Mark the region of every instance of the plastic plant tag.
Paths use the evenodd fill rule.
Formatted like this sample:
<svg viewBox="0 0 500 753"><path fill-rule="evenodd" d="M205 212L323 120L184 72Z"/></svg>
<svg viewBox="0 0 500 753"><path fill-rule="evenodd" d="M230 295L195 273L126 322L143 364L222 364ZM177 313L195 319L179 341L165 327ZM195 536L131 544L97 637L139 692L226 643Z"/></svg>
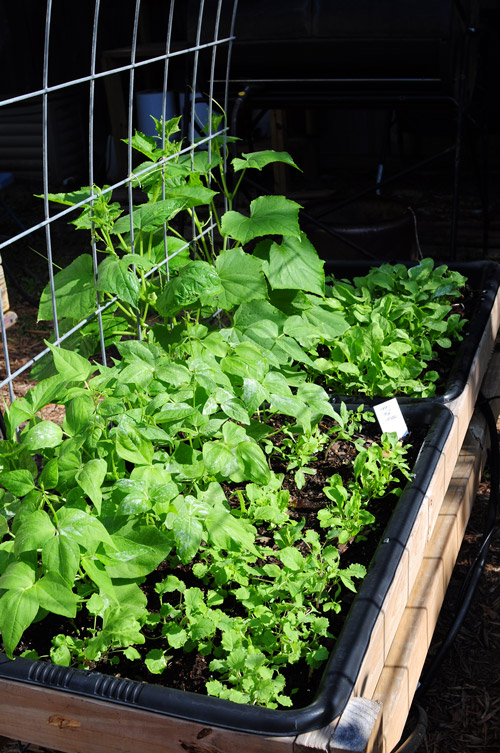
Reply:
<svg viewBox="0 0 500 753"><path fill-rule="evenodd" d="M400 408L399 404L396 398L391 399L379 404L373 408L375 414L379 423L382 432L396 432L399 439L403 437L408 433L408 429Z"/></svg>

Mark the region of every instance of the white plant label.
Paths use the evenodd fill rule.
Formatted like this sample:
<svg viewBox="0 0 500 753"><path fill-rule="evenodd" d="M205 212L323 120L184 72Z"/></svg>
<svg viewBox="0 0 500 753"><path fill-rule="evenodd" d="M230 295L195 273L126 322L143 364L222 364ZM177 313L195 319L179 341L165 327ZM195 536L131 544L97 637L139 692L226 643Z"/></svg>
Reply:
<svg viewBox="0 0 500 753"><path fill-rule="evenodd" d="M396 432L399 440L409 432L396 397L389 400L374 407L373 409L378 421L382 432Z"/></svg>

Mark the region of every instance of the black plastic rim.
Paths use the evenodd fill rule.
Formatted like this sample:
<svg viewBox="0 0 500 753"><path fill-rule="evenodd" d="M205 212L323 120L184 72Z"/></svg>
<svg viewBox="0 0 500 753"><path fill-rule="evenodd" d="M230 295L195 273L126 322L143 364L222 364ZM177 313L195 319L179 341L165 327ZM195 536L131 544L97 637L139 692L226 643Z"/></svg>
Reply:
<svg viewBox="0 0 500 753"><path fill-rule="evenodd" d="M444 392L430 397L413 397L409 395L401 395L396 397L400 404L434 402L447 403L457 398L463 391L468 380L472 364L482 336L489 319L500 284L500 264L489 261L467 262L436 262L436 266L444 264L452 270L460 272L466 277L469 284L477 294L477 301L472 315L457 350L455 358L449 373ZM386 261L377 263L363 261L355 262L334 262L326 261L325 266L325 273L334 275L338 279L351 279L357 276L365 276L373 267L391 263ZM388 397L369 397L361 395L340 395L336 394L332 396L333 402L369 403L373 404L389 399ZM397 261L407 267L417 266L419 262Z"/></svg>
<svg viewBox="0 0 500 753"><path fill-rule="evenodd" d="M412 481L407 484L388 523L361 587L349 611L345 624L325 669L315 700L306 707L293 710L276 710L241 704L161 686L104 675L21 658L12 660L0 653L0 678L10 679L158 713L204 725L222 727L252 734L275 736L295 735L325 726L343 711L351 693L368 646L376 620L394 576L454 420L447 407L439 404L401 406L408 426L430 426L414 467Z"/></svg>

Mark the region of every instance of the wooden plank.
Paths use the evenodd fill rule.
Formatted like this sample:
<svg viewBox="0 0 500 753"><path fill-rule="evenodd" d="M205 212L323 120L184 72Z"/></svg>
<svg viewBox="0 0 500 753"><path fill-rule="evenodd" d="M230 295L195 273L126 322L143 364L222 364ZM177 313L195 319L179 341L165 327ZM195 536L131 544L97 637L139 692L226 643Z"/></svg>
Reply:
<svg viewBox="0 0 500 753"><path fill-rule="evenodd" d="M108 702L81 697L73 694L12 681L1 680L2 702L0 706L0 728L3 735L67 753L134 753L144 750L148 753L232 753L240 750L246 753L292 753L294 737L276 737L235 732L230 730L202 725Z"/></svg>
<svg viewBox="0 0 500 753"><path fill-rule="evenodd" d="M404 554L381 610L380 614L371 636L370 644L362 663L354 689L354 696L373 697L405 610L424 558L424 553L440 518L442 507L452 478L461 488L468 479L469 467L465 463L465 455L460 455L457 446L458 441L463 441L462 433L466 421L469 426L473 416L472 397L476 402L479 391L477 380L480 374L483 383L482 388L485 395L498 394L500 379L500 354L496 350L491 358L489 367L482 362L483 357L489 359L490 351L493 347L500 318L500 294L496 297L489 325L483 334L478 356L474 361L471 380L463 394L453 404L454 424L444 448L439 465L429 487L427 495L408 541ZM475 452L482 450L486 441L486 426L483 418L478 417L471 424L469 442L474 442ZM467 522L469 513L466 504L461 513L467 512ZM500 401L496 401L496 411L500 410ZM461 465L457 465L457 457L461 457ZM464 452L471 452L464 446ZM473 490L464 493L473 494ZM461 411L465 413L465 421ZM476 475L475 484L479 480ZM427 643L423 659L427 651Z"/></svg>
<svg viewBox="0 0 500 753"><path fill-rule="evenodd" d="M489 319L482 336L470 370L470 377L462 394L448 405L455 416L458 448L462 445L473 414L479 392L488 371L500 325L500 289L494 301ZM491 374L495 374L495 369L490 369Z"/></svg>
<svg viewBox="0 0 500 753"><path fill-rule="evenodd" d="M474 500L483 462L482 442L477 438L478 426L467 434L455 473L446 496L432 537L427 546L421 569L409 599L408 604L392 645L373 697L383 705L382 723L383 751L390 751L398 742L405 724L450 578L458 554Z"/></svg>
<svg viewBox="0 0 500 753"><path fill-rule="evenodd" d="M433 477L430 482L426 496L423 502L394 577L383 604L378 618L371 635L370 644L363 660L354 688L354 695L370 698L374 692L395 635L407 604L409 596L421 565L431 526L433 528L454 468L458 454L456 450L456 433L450 432Z"/></svg>
<svg viewBox="0 0 500 753"><path fill-rule="evenodd" d="M7 312L10 307L8 293L7 288L2 262L1 255L0 257L0 286L1 300L3 312Z"/></svg>
<svg viewBox="0 0 500 753"><path fill-rule="evenodd" d="M335 729L329 749L329 753L379 753L381 749L381 717L382 705L375 701L370 701L365 698L351 698Z"/></svg>
<svg viewBox="0 0 500 753"><path fill-rule="evenodd" d="M7 329L13 325L14 324L15 324L18 318L17 314L13 311L8 311L4 313L4 323L5 329ZM1 324L0 327L0 334L2 330Z"/></svg>
<svg viewBox="0 0 500 753"><path fill-rule="evenodd" d="M296 740L294 747L294 753L379 753L381 738L381 705L377 702L364 698L352 697L349 701L341 716L331 724L321 729L299 735Z"/></svg>

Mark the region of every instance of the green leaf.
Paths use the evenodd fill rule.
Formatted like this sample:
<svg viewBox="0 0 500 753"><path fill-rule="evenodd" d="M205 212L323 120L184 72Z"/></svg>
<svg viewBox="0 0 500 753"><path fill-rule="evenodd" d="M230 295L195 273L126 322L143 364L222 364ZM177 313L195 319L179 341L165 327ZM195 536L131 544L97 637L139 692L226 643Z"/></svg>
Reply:
<svg viewBox="0 0 500 753"><path fill-rule="evenodd" d="M73 541L78 542L84 551L89 551L93 548L95 550L101 542L109 544L111 548L114 548L112 540L107 530L102 523L93 516L78 508L66 506L62 508L58 511L58 517L57 528L61 536L66 536Z"/></svg>
<svg viewBox="0 0 500 753"><path fill-rule="evenodd" d="M261 555L255 546L255 537L257 533L256 528L243 518L239 519L235 517L220 504L214 510L209 513L205 523L210 540L213 545L221 549L228 551L234 550L234 542L241 544L244 548L259 556Z"/></svg>
<svg viewBox="0 0 500 753"><path fill-rule="evenodd" d="M52 353L55 367L57 371L65 380L83 382L88 379L96 368L85 358L74 351L66 350L61 347L57 347L46 341L44 341Z"/></svg>
<svg viewBox="0 0 500 753"><path fill-rule="evenodd" d="M38 480L39 487L48 490L54 489L57 485L59 477L58 470L58 460L56 456L46 463Z"/></svg>
<svg viewBox="0 0 500 753"><path fill-rule="evenodd" d="M102 485L107 472L107 464L105 460L101 459L90 459L76 475L76 481L85 494L91 499L97 510L100 515L102 499Z"/></svg>
<svg viewBox="0 0 500 753"><path fill-rule="evenodd" d="M60 204L72 206L90 197L91 192L89 187L85 187L73 192L49 193L47 195L48 200ZM44 195L34 195L38 198L44 198Z"/></svg>
<svg viewBox="0 0 500 753"><path fill-rule="evenodd" d="M250 414L251 415L259 409L262 404L268 397L268 392L257 380L245 377L243 381L243 386L242 401Z"/></svg>
<svg viewBox="0 0 500 753"><path fill-rule="evenodd" d="M35 486L32 475L28 470L21 469L19 470L0 472L0 485L9 491L17 497L22 497L29 493Z"/></svg>
<svg viewBox="0 0 500 753"><path fill-rule="evenodd" d="M301 206L295 202L287 199L282 196L261 196L251 202L250 207L250 217L247 217L236 211L228 211L223 215L221 223L223 235L227 235L244 244L255 238L267 235L280 235L300 238L301 233L298 222L298 212Z"/></svg>
<svg viewBox="0 0 500 753"><path fill-rule="evenodd" d="M113 534L112 539L116 549L112 552L108 553L109 561L106 565L106 570L111 578L131 578L143 577L154 571L168 556L172 548L172 540L169 534L152 526L144 526L137 530L133 530L124 535Z"/></svg>
<svg viewBox="0 0 500 753"><path fill-rule="evenodd" d="M169 197L173 197L183 199L185 202L185 208L189 208L204 205L210 204L211 200L217 195L217 192L203 186L195 186L188 184L185 184L174 187L168 186L166 188L166 193Z"/></svg>
<svg viewBox="0 0 500 753"><path fill-rule="evenodd" d="M196 554L201 544L203 533L203 526L202 522L210 511L211 507L209 503L201 498L197 498L191 495L184 497L178 497L173 503L177 511L177 514L171 514L167 519L171 518L171 529L174 536L177 553L183 564L187 564Z"/></svg>
<svg viewBox="0 0 500 753"><path fill-rule="evenodd" d="M57 447L63 440L63 433L61 427L50 421L41 421L41 422L24 431L21 435L20 441L23 449L33 452L46 448Z"/></svg>
<svg viewBox="0 0 500 753"><path fill-rule="evenodd" d="M186 630L180 626L175 624L170 624L165 627L164 633L169 645L173 648L179 649L183 647L187 640L188 636Z"/></svg>
<svg viewBox="0 0 500 753"><path fill-rule="evenodd" d="M64 380L59 374L46 379L31 387L26 396L29 400L34 412L36 412L50 403L56 402L58 397L60 399L63 392Z"/></svg>
<svg viewBox="0 0 500 753"><path fill-rule="evenodd" d="M173 522L172 529L176 546L176 552L183 565L191 561L198 551L201 544L203 533L203 528L202 523L198 519L192 509L188 509L188 515L178 515Z"/></svg>
<svg viewBox="0 0 500 753"><path fill-rule="evenodd" d="M129 304L137 309L141 290L141 282L135 273L128 268L128 261L109 256L99 266L97 283L96 287L100 291L115 295L122 301Z"/></svg>
<svg viewBox="0 0 500 753"><path fill-rule="evenodd" d="M92 256L85 254L78 257L54 276L55 295L58 318L82 319L93 311L96 306L96 292ZM52 305L51 285L47 285L41 295L38 313L38 320L52 320L54 316Z"/></svg>
<svg viewBox="0 0 500 753"><path fill-rule="evenodd" d="M95 583L102 593L112 600L114 603L118 604L119 602L111 579L105 570L101 562L92 559L88 557L83 557L81 561L82 567L90 579Z"/></svg>
<svg viewBox="0 0 500 753"><path fill-rule="evenodd" d="M219 295L222 291L221 281L217 272L211 265L203 261L197 260L188 262L179 270L179 274L168 282L156 302L156 307L161 316L173 316L182 309L192 305L200 300Z"/></svg>
<svg viewBox="0 0 500 753"><path fill-rule="evenodd" d="M23 590L19 589L7 591L0 599L0 630L2 637L5 652L11 659L15 649L19 642L24 632L31 624L34 620L39 610L39 604L34 587Z"/></svg>
<svg viewBox="0 0 500 753"><path fill-rule="evenodd" d="M171 656L168 656L165 652L160 649L151 649L147 654L144 661L149 671L154 674L161 674L167 666Z"/></svg>
<svg viewBox="0 0 500 753"><path fill-rule="evenodd" d="M31 588L35 582L35 577L36 577L34 569L24 562L20 561L17 561L10 564L0 578L0 589L11 590L25 590Z"/></svg>
<svg viewBox="0 0 500 753"><path fill-rule="evenodd" d="M38 600L41 607L52 613L62 615L71 619L76 616L78 598L73 592L68 584L60 574L56 572L48 572L37 581L35 587Z"/></svg>
<svg viewBox="0 0 500 753"><path fill-rule="evenodd" d="M304 233L300 233L298 237L285 238L281 244L274 243L270 246L268 266L266 272L272 289L294 289L308 291L320 295L324 294L325 279L323 267L324 263L318 256L317 252Z"/></svg>
<svg viewBox="0 0 500 753"><path fill-rule="evenodd" d="M232 448L220 441L215 441L211 442L205 442L203 446L203 458L208 474L219 475L224 478L230 478L235 474L241 473L241 467Z"/></svg>
<svg viewBox="0 0 500 753"><path fill-rule="evenodd" d="M134 229L138 231L150 231L160 226L171 219L186 206L186 201L181 198L172 198L155 202L149 202L140 206L133 211L132 217ZM117 220L112 230L113 234L122 234L130 232L130 215L126 215Z"/></svg>
<svg viewBox="0 0 500 753"><path fill-rule="evenodd" d="M146 135L141 132L136 130L131 140L132 147L136 150L142 153L149 158L154 159L155 153L158 148L158 143L155 137ZM152 164L158 171L158 167L155 162ZM125 143L128 143L128 139L124 139Z"/></svg>
<svg viewBox="0 0 500 753"><path fill-rule="evenodd" d="M133 661L141 658L141 654L132 646L128 646L123 652L124 656L130 661ZM147 662L147 659L144 661Z"/></svg>
<svg viewBox="0 0 500 753"><path fill-rule="evenodd" d="M154 453L154 447L152 443L143 437L135 430L131 427L127 427L127 430L119 429L116 432L116 450L119 456L125 460L140 465L150 465L152 461Z"/></svg>
<svg viewBox="0 0 500 753"><path fill-rule="evenodd" d="M224 309L230 311L235 305L254 300L267 298L267 287L262 268L262 262L248 255L240 248L235 248L224 252L217 257L216 267L223 290L219 297L220 306Z"/></svg>
<svg viewBox="0 0 500 753"><path fill-rule="evenodd" d="M346 318L343 314L326 310L319 306L316 306L304 312L303 317L316 327L321 333L326 340L333 341L345 333L349 328L349 324Z"/></svg>
<svg viewBox="0 0 500 753"><path fill-rule="evenodd" d="M305 563L303 555L294 547L285 547L276 553L276 555L282 562L285 567L293 571L300 571L304 569Z"/></svg>
<svg viewBox="0 0 500 753"><path fill-rule="evenodd" d="M76 396L66 404L65 417L63 423L63 430L70 436L75 436L80 434L87 426L94 411L94 404L90 394Z"/></svg>
<svg viewBox="0 0 500 753"><path fill-rule="evenodd" d="M265 485L270 481L271 473L264 452L256 443L249 440L239 443L235 450L237 456L242 465L243 473L240 478L240 474L233 474L232 478L236 481L250 480L260 484Z"/></svg>
<svg viewBox="0 0 500 753"><path fill-rule="evenodd" d="M54 537L56 530L48 514L43 510L35 510L24 517L17 531L14 546L14 551L18 555L26 551L35 551L38 549L43 548L47 541Z"/></svg>
<svg viewBox="0 0 500 753"><path fill-rule="evenodd" d="M243 169L252 168L261 170L266 166L273 163L280 162L284 163L299 169L290 155L286 152L278 152L274 150L266 150L262 151L249 153L243 153L240 158L233 158L232 163L235 173Z"/></svg>
<svg viewBox="0 0 500 753"><path fill-rule="evenodd" d="M53 536L44 544L42 551L42 562L46 569L59 573L66 583L72 585L79 567L80 557L80 547L76 541L63 535Z"/></svg>

